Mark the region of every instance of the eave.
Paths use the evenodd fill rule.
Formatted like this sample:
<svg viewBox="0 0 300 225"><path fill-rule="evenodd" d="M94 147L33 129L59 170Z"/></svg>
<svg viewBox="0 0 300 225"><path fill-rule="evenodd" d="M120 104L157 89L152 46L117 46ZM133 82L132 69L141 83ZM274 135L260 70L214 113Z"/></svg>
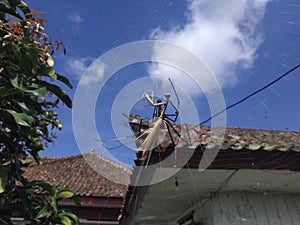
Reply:
<svg viewBox="0 0 300 225"><path fill-rule="evenodd" d="M166 210L176 204L182 206L180 202L170 204L164 209L161 208L161 204L165 197L168 197L168 193L173 193L175 186L175 176L179 179L183 188L191 186L191 184L181 182L180 179L186 177L184 170L195 175L190 178L202 181L203 178L200 172L207 175L208 182L213 180L212 174L216 176L221 173L228 174L224 177L225 181L215 185L209 189L206 188L198 189L203 197L206 198L217 192L224 191L244 191L257 192L269 194L286 193L295 193L300 190L299 181L294 188L291 184L300 179L300 132L274 131L258 130L235 128L226 128L223 141L210 142L205 139L201 133L195 135L190 145L182 145L175 148L171 145L162 152L154 151L150 152L147 160L141 161L136 159L136 166L132 174L141 174L138 176L133 176L131 184L135 183L137 179L147 179L150 184L157 174L167 170L182 169L175 175L160 183L148 186L130 186L126 198L123 210L123 216L120 222L121 225L138 224L170 224L161 220L162 211ZM249 178L249 182L244 182L239 186L222 186L224 182L233 181L238 175L240 180L244 177ZM207 166L203 168L200 162L204 158L204 153L209 156L211 152L217 152L212 161L208 160ZM155 190L161 190L167 186L168 192L160 198L155 197L156 193ZM136 133L138 131L141 123L138 121L129 123ZM176 224L176 216L168 216L164 221L174 220L171 224ZM196 203L192 203L186 207L186 211L189 211L196 207ZM151 165L157 165L156 169L151 171L144 169ZM260 176L272 177L265 183L263 183ZM151 199L157 202L144 211ZM283 177L287 178L283 184L277 181ZM151 213L150 207L158 208L159 210ZM147 129L147 124L142 124L142 129ZM192 196L192 198L199 200L199 196ZM209 128L205 127L205 131L209 131ZM178 214L183 214L186 212L182 211ZM187 201L183 197L182 202ZM244 173L249 173L246 177ZM238 185L239 180L235 180Z"/></svg>

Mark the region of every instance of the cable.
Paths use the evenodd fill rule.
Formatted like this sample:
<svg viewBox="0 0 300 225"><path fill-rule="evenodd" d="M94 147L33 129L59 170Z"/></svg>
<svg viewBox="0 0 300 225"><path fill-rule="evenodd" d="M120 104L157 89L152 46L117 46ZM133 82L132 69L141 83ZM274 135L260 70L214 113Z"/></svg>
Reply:
<svg viewBox="0 0 300 225"><path fill-rule="evenodd" d="M246 100L251 97L257 94L265 89L269 87L283 78L300 67L300 64L297 65L283 74L279 77L266 85L263 87L257 90L250 94L238 101L234 103L217 113L200 123L200 125L202 125L206 123L212 119L218 116L223 113L229 109L234 107L238 105Z"/></svg>

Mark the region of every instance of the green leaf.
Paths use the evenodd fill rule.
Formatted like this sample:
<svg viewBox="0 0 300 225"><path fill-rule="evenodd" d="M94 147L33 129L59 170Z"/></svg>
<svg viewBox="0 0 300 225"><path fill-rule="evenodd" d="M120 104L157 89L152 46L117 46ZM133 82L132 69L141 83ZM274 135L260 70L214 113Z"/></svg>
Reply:
<svg viewBox="0 0 300 225"><path fill-rule="evenodd" d="M75 204L80 205L82 204L82 202L80 198L78 196L74 195L72 199Z"/></svg>
<svg viewBox="0 0 300 225"><path fill-rule="evenodd" d="M59 189L58 188L56 195L56 199L60 200L61 199L71 198L75 195L74 194L70 188L68 187L63 187Z"/></svg>
<svg viewBox="0 0 300 225"><path fill-rule="evenodd" d="M58 211L58 207L57 202L55 198L56 197L51 196L50 199L50 204L54 211L57 212Z"/></svg>
<svg viewBox="0 0 300 225"><path fill-rule="evenodd" d="M70 198L74 196L74 193L71 191L63 191L58 193L56 198L59 199L65 199Z"/></svg>
<svg viewBox="0 0 300 225"><path fill-rule="evenodd" d="M72 223L70 219L69 218L69 217L61 215L62 216L59 216L61 220L61 223L65 225L72 225Z"/></svg>
<svg viewBox="0 0 300 225"><path fill-rule="evenodd" d="M21 91L15 88L9 89L6 87L0 87L0 94L1 98L4 98L11 95L14 95L20 92Z"/></svg>
<svg viewBox="0 0 300 225"><path fill-rule="evenodd" d="M48 192L50 195L54 195L56 190L57 189L53 186L43 181L35 180L37 181L33 181L27 184L27 187L37 188L40 187L44 190Z"/></svg>
<svg viewBox="0 0 300 225"><path fill-rule="evenodd" d="M40 97L44 98L46 93L46 88L44 87L39 87L41 88L29 89L31 88L26 89L24 88L22 89L24 92L31 93L36 96L39 97Z"/></svg>
<svg viewBox="0 0 300 225"><path fill-rule="evenodd" d="M19 1L18 7L21 9L24 14L25 16L26 14L26 18L30 18L32 17L31 14L30 10L26 3L23 1Z"/></svg>
<svg viewBox="0 0 300 225"><path fill-rule="evenodd" d="M50 76L50 77L52 81L56 81L57 79L57 75L55 73Z"/></svg>
<svg viewBox="0 0 300 225"><path fill-rule="evenodd" d="M27 106L25 102L17 102L17 103L23 110L24 111L28 112L32 110Z"/></svg>
<svg viewBox="0 0 300 225"><path fill-rule="evenodd" d="M21 50L22 51L21 54L21 59L19 63L21 71L25 74L27 75L31 74L33 69L33 64L32 66L33 59L29 58L32 56L28 55Z"/></svg>
<svg viewBox="0 0 300 225"><path fill-rule="evenodd" d="M36 161L40 168L42 168L43 164L41 160L40 159L40 155L39 157L38 151L32 149L28 151L30 154L34 159Z"/></svg>
<svg viewBox="0 0 300 225"><path fill-rule="evenodd" d="M57 73L56 72L57 80L58 80L62 82L66 85L71 89L73 89L73 87L69 80L64 76Z"/></svg>
<svg viewBox="0 0 300 225"><path fill-rule="evenodd" d="M2 4L0 4L0 12L3 12L11 15L15 17L17 17L17 18L22 20L23 18L19 15L17 11L11 8L11 7L9 8L6 6Z"/></svg>
<svg viewBox="0 0 300 225"><path fill-rule="evenodd" d="M20 66L10 61L8 61L4 62L7 64L6 69L8 69L16 72L20 71Z"/></svg>
<svg viewBox="0 0 300 225"><path fill-rule="evenodd" d="M31 202L29 201L28 194L26 192L24 187L22 186L17 186L16 189L16 191L18 194L22 203L24 209L27 210L31 208Z"/></svg>
<svg viewBox="0 0 300 225"><path fill-rule="evenodd" d="M20 160L21 164L21 167L25 167L32 163L34 161L30 159L23 159L25 160Z"/></svg>
<svg viewBox="0 0 300 225"><path fill-rule="evenodd" d="M0 193L3 193L7 184L8 178L7 172L4 167L5 166L0 165Z"/></svg>
<svg viewBox="0 0 300 225"><path fill-rule="evenodd" d="M45 217L51 213L48 209L48 207L46 206L44 207L39 211L35 217L35 219L39 219Z"/></svg>
<svg viewBox="0 0 300 225"><path fill-rule="evenodd" d="M32 127L31 126L34 121L34 118L25 113L18 113L12 110L8 109L3 109L3 111L5 111L9 113L11 115L12 115L16 123L22 126Z"/></svg>
<svg viewBox="0 0 300 225"><path fill-rule="evenodd" d="M39 114L42 113L42 109L40 104L34 99L30 98L25 98L23 99L26 106L32 111L29 112L35 111Z"/></svg>
<svg viewBox="0 0 300 225"><path fill-rule="evenodd" d="M54 69L50 67L45 64L42 64L37 71L37 75L46 76L52 76L54 73L55 75L55 73Z"/></svg>
<svg viewBox="0 0 300 225"><path fill-rule="evenodd" d="M15 87L19 89L20 89L19 81L18 80L18 76L14 76L16 77L10 79L11 84Z"/></svg>
<svg viewBox="0 0 300 225"><path fill-rule="evenodd" d="M12 79L10 79L12 85L16 88L22 91L27 93L31 93L36 96L40 97L44 97L46 93L46 87L38 85L39 84L32 84L29 86L23 86L19 81L18 76L17 76Z"/></svg>
<svg viewBox="0 0 300 225"><path fill-rule="evenodd" d="M35 48L34 49L34 45L28 44L26 42L30 42L30 39L26 39L24 40L25 42L26 43L21 46L24 48L25 48L26 54L30 60L28 61L31 63L35 65L38 65L38 60L37 60L39 56Z"/></svg>
<svg viewBox="0 0 300 225"><path fill-rule="evenodd" d="M41 83L45 85L48 91L51 91L53 93L59 98L70 108L72 107L72 101L66 92L58 86L44 81L38 81Z"/></svg>
<svg viewBox="0 0 300 225"><path fill-rule="evenodd" d="M60 211L59 215L62 216L66 216L70 218L74 221L76 225L80 225L80 222L77 216L74 214L68 211L64 210L60 210Z"/></svg>

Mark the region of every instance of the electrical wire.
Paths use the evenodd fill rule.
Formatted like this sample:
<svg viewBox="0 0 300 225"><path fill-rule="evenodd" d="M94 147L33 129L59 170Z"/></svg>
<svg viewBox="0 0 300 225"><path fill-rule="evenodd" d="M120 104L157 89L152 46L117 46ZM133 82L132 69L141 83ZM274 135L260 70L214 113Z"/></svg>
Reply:
<svg viewBox="0 0 300 225"><path fill-rule="evenodd" d="M230 105L225 108L207 119L200 123L200 125L203 125L211 120L216 117L220 115L229 109L234 107L242 103L251 97L252 97L260 92L274 84L285 77L286 76L300 67L300 64L298 64L274 80L267 84L261 88L253 92L245 97L234 103ZM103 142L108 142L115 141L128 138L128 137L132 137L134 135L130 135L122 138L118 138L107 140L97 140ZM169 77L169 80L171 84L176 96L178 101L178 106L180 103L180 102L174 87L173 83ZM115 149L123 146L123 144L111 147L109 147L104 145L105 148L110 149ZM133 142L139 138L141 137L137 137L137 138L126 143L124 144L128 144Z"/></svg>
<svg viewBox="0 0 300 225"><path fill-rule="evenodd" d="M200 125L203 125L211 120L216 117L220 115L229 109L234 107L240 104L248 99L274 84L286 76L300 67L300 64L298 64L291 69L286 72L271 82L267 84L261 88L257 90L243 98L236 102L230 105L224 109L217 113L200 123Z"/></svg>

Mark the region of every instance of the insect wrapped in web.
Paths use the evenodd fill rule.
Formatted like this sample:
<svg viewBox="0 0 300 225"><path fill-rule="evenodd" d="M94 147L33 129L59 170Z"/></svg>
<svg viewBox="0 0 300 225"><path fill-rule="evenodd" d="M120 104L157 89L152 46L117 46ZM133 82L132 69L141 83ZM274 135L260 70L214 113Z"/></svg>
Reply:
<svg viewBox="0 0 300 225"><path fill-rule="evenodd" d="M150 104L153 108L153 111L151 120L146 120L139 115L133 114L127 114L123 113L123 115L129 119L130 126L134 133L135 138L134 140L137 147L136 151L138 160L144 160L148 157L148 153L154 151L163 151L169 147L175 148L178 143L181 136L179 131L181 126L177 127L176 122L179 116L179 112L178 109L180 102L171 80L169 80L175 93L178 103L176 108L170 99L171 95L168 93L165 94L163 100L161 99L154 100L154 92L151 90L144 93L142 98L145 98ZM108 149L115 149L124 145L119 145L111 148L104 146ZM190 144L183 139L182 139L185 143Z"/></svg>
<svg viewBox="0 0 300 225"><path fill-rule="evenodd" d="M179 143L179 139L183 140L186 144L190 144L188 142L181 138L180 131L180 124L177 128L176 122L178 118L179 114L178 108L180 103L178 96L171 80L169 79L175 94L178 102L177 108L170 100L171 95L168 93L165 94L165 100L158 99L155 103L154 100L154 94L152 90L144 93L143 97L145 97L150 104L150 105L154 107L151 121L144 121L141 119L134 119L129 117L131 127L133 131L137 134L137 139L136 143L138 147L137 152L138 159L143 160L147 158L149 152L153 151L164 151L166 148L171 147L175 149L177 144ZM167 110L168 107L172 109L170 114Z"/></svg>
<svg viewBox="0 0 300 225"><path fill-rule="evenodd" d="M154 98L153 91L150 92L153 94L149 95L146 91L144 95L148 101L154 108L153 110L152 119L148 126L143 128L143 121L140 121L137 132L138 132L138 136L142 140L141 144L137 143L138 149L138 159L143 160L147 159L148 152L155 149L157 151L163 151L167 147L171 145L174 147L176 146L176 141L173 137L174 133L177 137L181 137L179 133L175 128L172 123L176 122L179 114L178 110L170 100L170 93L165 94L165 100L158 99L155 103ZM170 103L176 111L172 114L167 114L166 111ZM134 124L134 121L130 121L130 124L133 130L137 124Z"/></svg>

